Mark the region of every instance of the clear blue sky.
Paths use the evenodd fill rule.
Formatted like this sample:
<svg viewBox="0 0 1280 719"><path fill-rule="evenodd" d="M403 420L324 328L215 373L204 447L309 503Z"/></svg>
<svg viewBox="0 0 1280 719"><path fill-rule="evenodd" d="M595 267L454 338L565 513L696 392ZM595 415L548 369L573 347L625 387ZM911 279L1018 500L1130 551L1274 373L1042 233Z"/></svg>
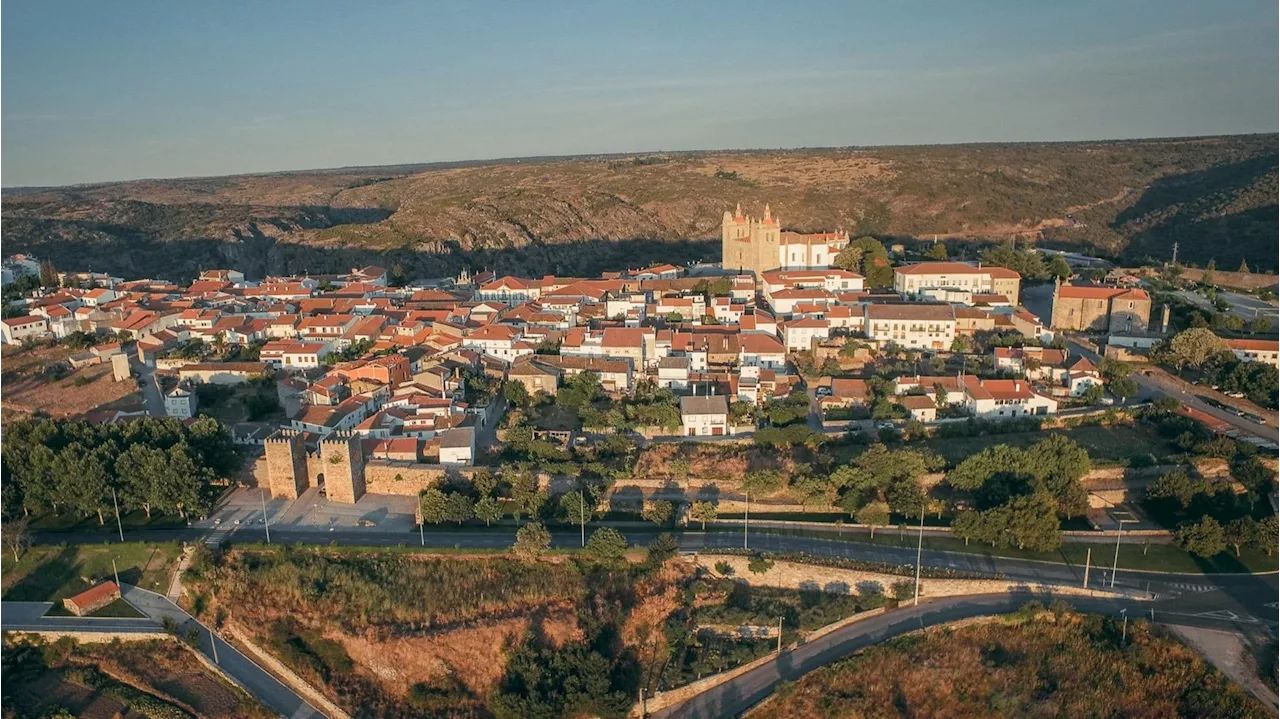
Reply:
<svg viewBox="0 0 1280 719"><path fill-rule="evenodd" d="M232 0L193 2L13 0L5 3L2 30L2 184L10 186L535 155L665 150L1116 138L1277 131L1276 0L1205 0L789 2L351 2Z"/></svg>

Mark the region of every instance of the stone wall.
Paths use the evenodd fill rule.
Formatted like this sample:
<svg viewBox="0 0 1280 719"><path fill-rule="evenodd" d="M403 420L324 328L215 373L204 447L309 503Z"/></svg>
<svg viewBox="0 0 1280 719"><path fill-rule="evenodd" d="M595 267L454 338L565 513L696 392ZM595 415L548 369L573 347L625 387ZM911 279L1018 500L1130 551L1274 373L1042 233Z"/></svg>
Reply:
<svg viewBox="0 0 1280 719"><path fill-rule="evenodd" d="M773 567L761 574L749 572L749 557L735 555L697 554L692 560L696 566L715 574L714 565L724 561L734 568L733 578L754 585L795 589L814 588L830 593L851 594L875 587L889 596L893 583L904 581L914 583L914 578L873 572L811 565L785 561L775 561ZM1148 600L1152 596L1144 592L1121 590L1110 591L1058 585L1038 585L1015 581L995 579L953 579L921 578L921 597L935 597L1018 592L1052 593L1104 597L1127 597Z"/></svg>

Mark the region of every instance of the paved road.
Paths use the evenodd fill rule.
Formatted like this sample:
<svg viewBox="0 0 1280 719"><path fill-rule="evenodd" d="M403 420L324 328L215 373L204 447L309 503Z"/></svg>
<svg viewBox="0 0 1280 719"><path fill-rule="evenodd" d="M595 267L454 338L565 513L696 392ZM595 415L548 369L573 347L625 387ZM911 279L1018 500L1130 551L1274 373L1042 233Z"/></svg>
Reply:
<svg viewBox="0 0 1280 719"><path fill-rule="evenodd" d="M806 673L847 656L855 651L905 633L966 618L1014 611L1027 601L1037 598L1045 599L1044 595L1025 594L1021 595L986 595L945 599L922 603L919 607L905 607L857 622L779 655L775 660L693 698L685 703L651 714L662 719L706 719L737 716L769 696L780 682L797 680ZM1132 618L1150 616L1150 606L1142 602L1074 597L1060 597L1080 610L1116 616L1124 609ZM1163 615L1157 611L1157 622L1203 626L1204 621Z"/></svg>
<svg viewBox="0 0 1280 719"><path fill-rule="evenodd" d="M2 602L0 608L4 631L62 631L128 633L154 633L162 630L165 619L170 619L183 629L194 628L200 633L199 651L218 665L266 706L290 719L324 718L321 714L290 689L222 639L216 637L203 625L164 596L126 584L122 588L123 599L144 614L144 618L43 617L53 602ZM210 642L216 642L216 661L214 645Z"/></svg>
<svg viewBox="0 0 1280 719"><path fill-rule="evenodd" d="M1229 313L1241 317L1245 322L1249 322L1258 316L1266 317L1274 327L1280 318L1280 309L1269 303L1252 296L1219 289L1217 296L1230 305ZM1194 292L1179 289L1175 294L1180 298L1203 309L1211 311L1217 310L1208 299Z"/></svg>
<svg viewBox="0 0 1280 719"><path fill-rule="evenodd" d="M1223 612L1275 623L1276 609L1267 605L1276 602L1278 593L1277 574L1172 574L1123 569L1116 573L1115 587L1156 592L1161 608L1192 614ZM386 546L422 544L434 547L492 549L509 547L514 541L515 527L491 531L417 532L392 533L353 528L332 530L272 528L272 539L278 543L300 543L317 545ZM1082 584L1084 569L1079 565L995 557L990 555L932 550L924 552L922 565L990 575L998 574L1032 584ZM762 551L801 552L815 556L852 559L914 566L915 547L870 544L762 530L753 526L748 533L749 548ZM725 531L686 531L678 534L682 551L691 552L742 547L742 532L736 529ZM201 529L135 531L126 539L202 541ZM1098 589L1111 584L1110 554L1104 546L1094 553L1095 562L1090 574L1090 585ZM104 541L102 534L82 533L45 533L37 536L37 543ZM258 525L246 525L226 537L229 542L261 542L265 536ZM645 545L657 535L657 529L627 528L626 533L632 544ZM575 531L553 532L552 542L555 547L579 547L580 539ZM1124 551L1137 551L1131 544Z"/></svg>
<svg viewBox="0 0 1280 719"><path fill-rule="evenodd" d="M195 628L200 632L199 651L211 660L215 658L220 668L237 681L261 702L283 716L292 719L306 719L312 717L323 719L323 715L290 689L228 643L212 634L209 629L164 596L129 585L124 585L123 598L158 625L168 618L184 629Z"/></svg>
<svg viewBox="0 0 1280 719"><path fill-rule="evenodd" d="M0 603L0 616L3 620L2 631L75 631L129 633L153 633L157 631L157 624L149 618L104 618L67 616L63 617L47 617L43 616L54 606L54 602L22 602L6 601Z"/></svg>
<svg viewBox="0 0 1280 719"><path fill-rule="evenodd" d="M1275 430L1267 426L1258 424L1204 403L1197 396L1183 390L1176 380L1160 369L1153 367L1151 376L1136 371L1132 376L1139 386L1140 396L1171 396L1182 404L1204 412L1231 425L1236 429L1247 434L1264 438L1274 442L1276 438ZM1073 350L1096 363L1100 361L1098 353L1081 344L1076 339L1068 338Z"/></svg>
<svg viewBox="0 0 1280 719"><path fill-rule="evenodd" d="M130 366L135 375L141 382L140 388L144 399L144 406L148 415L154 417L162 417L166 416L165 406L153 368L131 357Z"/></svg>

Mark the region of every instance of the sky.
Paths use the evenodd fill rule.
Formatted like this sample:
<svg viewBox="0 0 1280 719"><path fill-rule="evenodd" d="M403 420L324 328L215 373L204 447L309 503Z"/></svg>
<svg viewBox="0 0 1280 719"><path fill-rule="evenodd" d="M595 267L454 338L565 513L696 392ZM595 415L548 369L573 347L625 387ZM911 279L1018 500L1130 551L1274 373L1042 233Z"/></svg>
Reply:
<svg viewBox="0 0 1280 719"><path fill-rule="evenodd" d="M1098 139L1265 132L1277 131L1277 3L1273 0L1126 0L1051 2L1046 0L709 2L613 1L325 2L321 0L219 0L215 2L8 0L0 27L0 184L6 187L524 156L677 150Z"/></svg>

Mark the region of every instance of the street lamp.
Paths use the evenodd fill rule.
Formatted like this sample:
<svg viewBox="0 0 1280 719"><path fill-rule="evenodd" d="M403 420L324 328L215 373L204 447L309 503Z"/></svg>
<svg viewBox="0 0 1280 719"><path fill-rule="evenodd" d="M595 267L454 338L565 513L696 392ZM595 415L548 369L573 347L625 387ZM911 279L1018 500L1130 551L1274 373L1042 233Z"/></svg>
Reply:
<svg viewBox="0 0 1280 719"><path fill-rule="evenodd" d="M1113 562L1113 568L1109 586L1114 589L1116 576L1118 568L1118 554L1120 546L1123 529L1123 525L1127 520L1121 519L1116 517L1118 523L1117 532L1117 540ZM1129 521L1137 521L1135 520L1128 520Z"/></svg>

